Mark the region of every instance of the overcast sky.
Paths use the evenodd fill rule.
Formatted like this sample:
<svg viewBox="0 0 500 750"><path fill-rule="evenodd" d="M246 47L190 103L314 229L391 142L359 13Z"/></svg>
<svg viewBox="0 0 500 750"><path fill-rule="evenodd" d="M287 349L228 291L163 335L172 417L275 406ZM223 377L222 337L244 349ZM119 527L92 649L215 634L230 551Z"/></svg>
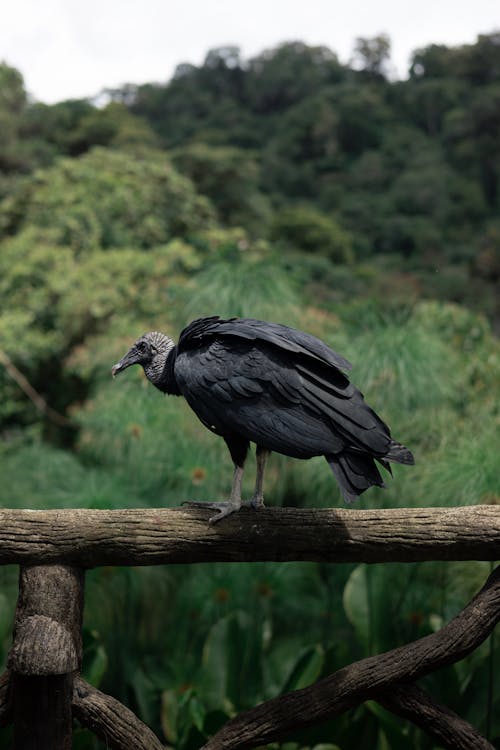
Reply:
<svg viewBox="0 0 500 750"><path fill-rule="evenodd" d="M349 61L355 37L388 33L392 41L392 60L399 77L405 77L411 51L431 43L458 44L474 42L478 34L500 29L500 0L417 0L410 3L402 0L276 0L137 0L2 0L0 18L0 59L22 71L28 91L37 99L49 103L64 99L92 96L104 88L118 86L126 82L167 81L180 61L201 64L208 49L229 44L239 45L244 57L248 58L283 41L302 40L309 44L322 44L337 52L342 63Z"/></svg>

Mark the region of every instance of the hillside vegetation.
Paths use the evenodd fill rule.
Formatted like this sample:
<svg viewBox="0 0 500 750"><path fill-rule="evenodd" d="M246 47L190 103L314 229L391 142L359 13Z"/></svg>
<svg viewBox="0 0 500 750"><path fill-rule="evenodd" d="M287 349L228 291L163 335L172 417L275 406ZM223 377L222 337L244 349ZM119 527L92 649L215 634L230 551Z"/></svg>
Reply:
<svg viewBox="0 0 500 750"><path fill-rule="evenodd" d="M216 500L227 495L232 468L225 444L202 427L181 399L162 397L136 368L112 383L109 368L145 330L166 330L174 339L189 320L202 315L259 317L297 326L322 338L353 363L352 379L416 457L416 467L397 467L387 490L369 490L359 508L499 503L498 442L500 423L500 294L500 35L491 33L464 47L431 46L415 52L407 81L391 81L387 75L390 47L388 39L358 40L352 64L343 66L332 51L291 42L246 61L233 46L210 51L202 66L180 65L171 81L107 91L98 101L67 101L49 106L29 100L20 74L5 63L0 66L0 296L0 501L6 508L175 506L185 499ZM397 646L438 628L462 607L484 580L490 564L425 563L412 565L227 564L146 569L100 569L88 573L84 666L87 679L125 702L174 750L194 750L230 716L267 698L303 686L353 660ZM371 703L279 746L280 750L439 749L417 730ZM500 683L492 639L467 660L427 680L429 691L500 744ZM302 462L275 455L270 460L266 491L268 505L334 506L343 502L323 459ZM16 587L16 570L0 569L0 654L6 662ZM97 750L98 744L81 730L74 745L81 750ZM2 730L0 747L9 747L9 732ZM246 490L250 491L254 467L250 460Z"/></svg>

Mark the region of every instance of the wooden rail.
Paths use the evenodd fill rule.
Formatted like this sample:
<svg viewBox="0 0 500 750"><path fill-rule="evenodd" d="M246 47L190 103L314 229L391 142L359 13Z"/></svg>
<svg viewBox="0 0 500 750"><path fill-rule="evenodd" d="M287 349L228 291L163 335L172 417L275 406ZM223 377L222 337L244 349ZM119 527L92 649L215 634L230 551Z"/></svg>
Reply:
<svg viewBox="0 0 500 750"><path fill-rule="evenodd" d="M8 670L0 679L0 725L14 723L14 750L71 750L72 718L94 731L110 749L162 750L160 740L128 709L80 679L84 569L104 565L142 565L223 561L270 561L303 560L330 562L383 562L435 560L500 560L500 506L442 508L373 510L329 509L322 510L268 509L257 512L245 509L215 526L206 524L210 511L198 508L111 510L0 510L0 564L20 564L20 587ZM205 750L245 750L288 737L290 732L328 719L370 698L421 726L445 748L487 750L493 747L477 730L445 707L440 705L413 683L428 673L463 658L487 638L500 618L500 567L471 602L440 631L392 651L357 662L304 689L272 699L232 719L204 745Z"/></svg>
<svg viewBox="0 0 500 750"><path fill-rule="evenodd" d="M397 562L412 562L428 560L500 560L500 508L492 505L444 508L397 508L380 510L267 508L259 511L244 509L211 527L206 521L214 511L196 508L107 510L0 510L0 564L39 564L60 563L88 567L112 565L148 565L176 563L246 561Z"/></svg>

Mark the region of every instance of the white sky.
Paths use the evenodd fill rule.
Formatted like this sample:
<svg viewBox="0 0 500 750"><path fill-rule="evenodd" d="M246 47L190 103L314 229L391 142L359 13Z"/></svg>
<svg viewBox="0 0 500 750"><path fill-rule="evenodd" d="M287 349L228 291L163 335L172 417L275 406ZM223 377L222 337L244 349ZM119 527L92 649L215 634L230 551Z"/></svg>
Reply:
<svg viewBox="0 0 500 750"><path fill-rule="evenodd" d="M412 0L364 0L250 0L244 3L237 0L0 0L0 59L21 70L28 90L36 99L50 103L64 99L92 96L104 88L118 86L127 82L168 81L178 63L187 61L199 66L210 48L231 44L239 45L245 59L283 41L300 40L310 44L323 44L336 52L343 63L349 61L355 37L388 33L392 41L392 61L400 78L406 76L410 52L431 43L458 44L474 42L478 34L500 29L500 0Z"/></svg>

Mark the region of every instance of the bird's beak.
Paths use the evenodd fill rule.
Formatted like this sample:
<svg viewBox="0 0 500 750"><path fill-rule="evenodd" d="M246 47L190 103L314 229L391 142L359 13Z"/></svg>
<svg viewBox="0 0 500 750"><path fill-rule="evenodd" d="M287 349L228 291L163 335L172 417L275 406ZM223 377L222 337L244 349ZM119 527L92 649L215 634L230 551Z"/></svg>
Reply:
<svg viewBox="0 0 500 750"><path fill-rule="evenodd" d="M111 372L113 378L118 374L130 366L138 363L137 353L133 347L125 355L121 360L112 367Z"/></svg>
<svg viewBox="0 0 500 750"><path fill-rule="evenodd" d="M111 369L111 373L113 378L123 369L121 362L117 362Z"/></svg>

